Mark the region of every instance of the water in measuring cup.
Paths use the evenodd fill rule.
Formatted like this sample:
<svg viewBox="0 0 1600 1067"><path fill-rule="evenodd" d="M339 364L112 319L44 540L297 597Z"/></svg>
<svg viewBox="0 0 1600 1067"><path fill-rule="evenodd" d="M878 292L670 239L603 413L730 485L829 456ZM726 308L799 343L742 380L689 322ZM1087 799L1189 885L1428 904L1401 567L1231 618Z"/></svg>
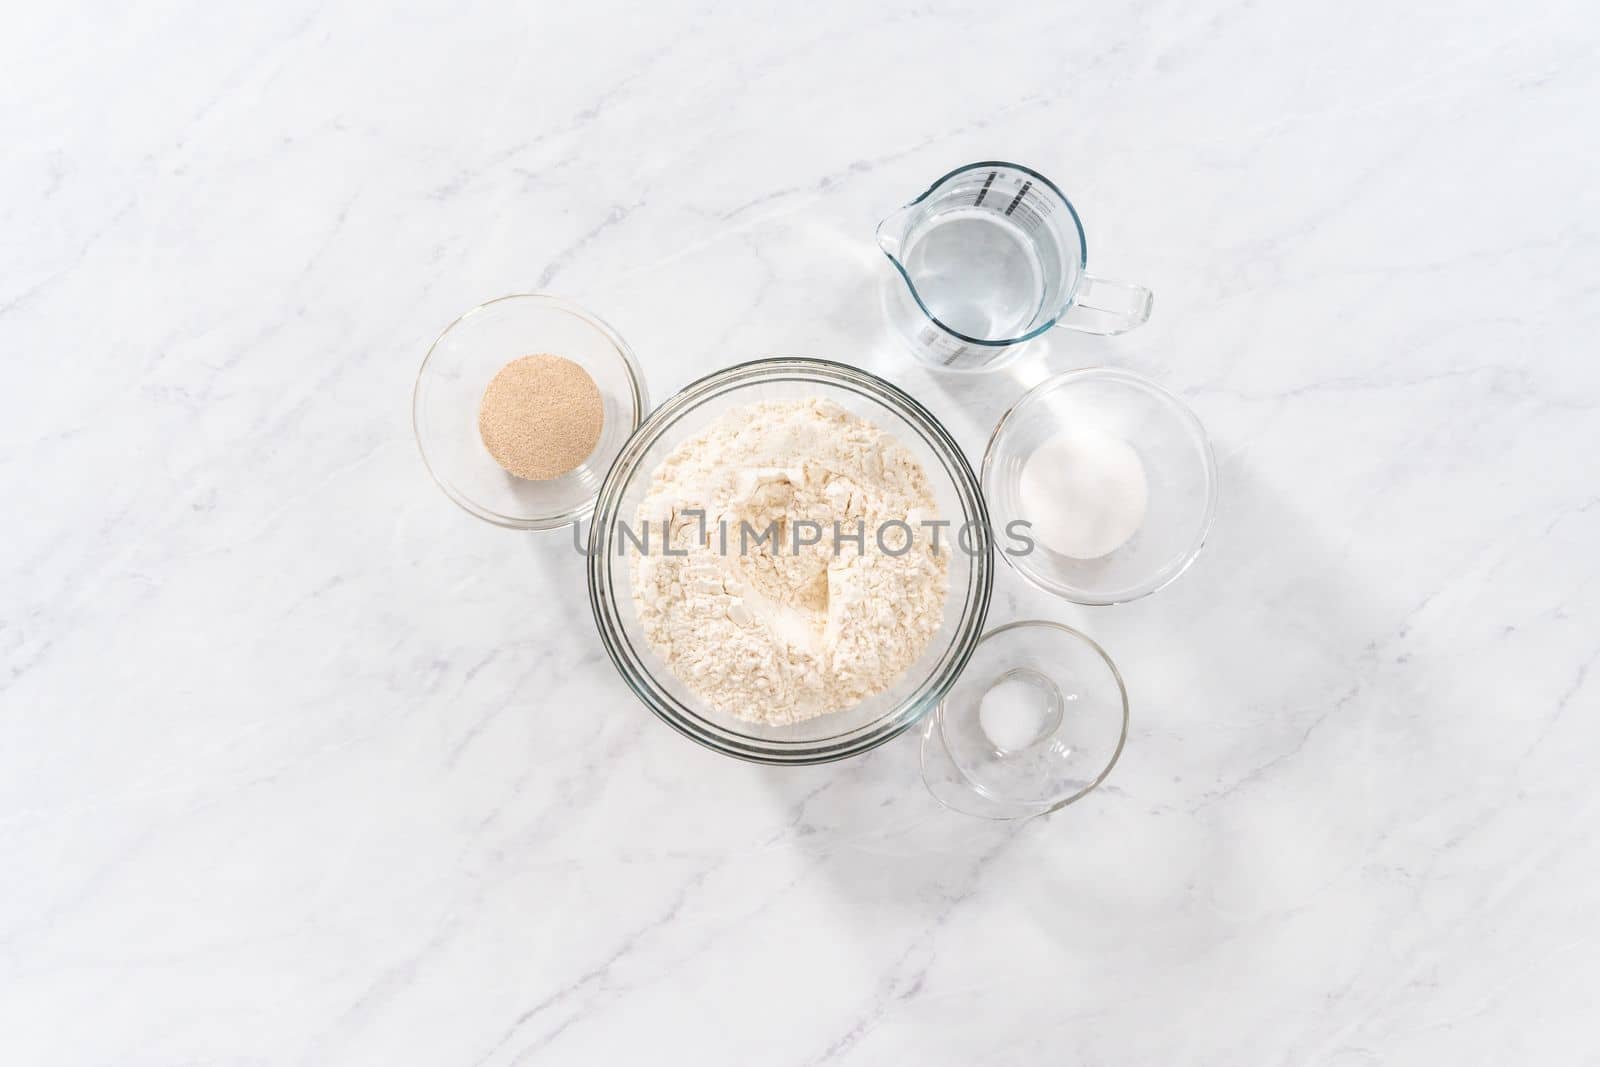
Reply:
<svg viewBox="0 0 1600 1067"><path fill-rule="evenodd" d="M1032 328L1044 301L1044 271L1035 244L1021 227L996 212L976 207L960 207L937 213L918 228L903 259L907 273L930 314L949 329L982 340L1000 340L1018 337Z"/></svg>

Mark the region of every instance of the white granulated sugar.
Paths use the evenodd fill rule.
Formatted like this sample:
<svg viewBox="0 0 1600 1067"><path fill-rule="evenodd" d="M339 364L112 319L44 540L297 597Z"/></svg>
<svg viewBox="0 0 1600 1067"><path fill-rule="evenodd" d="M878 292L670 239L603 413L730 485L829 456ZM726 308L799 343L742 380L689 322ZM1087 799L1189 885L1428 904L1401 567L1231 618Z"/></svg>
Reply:
<svg viewBox="0 0 1600 1067"><path fill-rule="evenodd" d="M1091 427L1064 428L1045 440L1024 462L1019 479L1019 497L1026 502L1026 516L1033 524L1033 536L1045 546L1065 556L1085 560L1107 556L1131 539L1143 523L1148 505L1147 477L1138 453L1127 442Z"/></svg>
<svg viewBox="0 0 1600 1067"><path fill-rule="evenodd" d="M650 529L649 550L632 556L631 569L634 603L647 641L683 683L716 710L749 721L781 725L848 708L887 688L918 658L943 620L951 536L942 537L937 552L924 521L938 518L926 474L911 452L887 433L830 401L808 400L756 404L729 411L701 434L680 444L657 468L638 513L636 530ZM897 556L880 550L875 535L895 520L913 529L912 548ZM821 542L793 551L795 524L810 521L820 526ZM757 536L775 522L778 544L749 537L741 556L742 523ZM904 547L904 530L890 526L883 541L892 552ZM662 553L662 520L667 521L673 553ZM865 527L864 551L852 540L859 523ZM835 554L835 522L844 535ZM815 531L801 525L801 541Z"/></svg>

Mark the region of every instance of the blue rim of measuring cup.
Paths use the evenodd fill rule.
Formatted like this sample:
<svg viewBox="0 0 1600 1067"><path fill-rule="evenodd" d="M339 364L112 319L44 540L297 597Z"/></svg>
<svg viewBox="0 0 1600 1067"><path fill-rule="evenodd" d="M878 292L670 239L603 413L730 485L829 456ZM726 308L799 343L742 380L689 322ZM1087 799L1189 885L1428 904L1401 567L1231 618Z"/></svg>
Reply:
<svg viewBox="0 0 1600 1067"><path fill-rule="evenodd" d="M940 186L959 174L978 169L1002 167L1027 174L1054 192L1066 206L1073 220L1079 240L1079 271L1060 308L1049 319L1025 334L1012 338L996 340L974 337L956 330L939 320L926 305L902 263L885 249L883 253L899 273L918 306L929 320L946 333L967 343L990 347L1004 347L1028 341L1054 327L1071 304L1086 269L1086 239L1081 219L1071 201L1053 181L1030 167L1007 161L990 160L963 165L939 177L922 193L901 207L901 211L912 207L926 199ZM879 223L876 233L881 233L885 220Z"/></svg>

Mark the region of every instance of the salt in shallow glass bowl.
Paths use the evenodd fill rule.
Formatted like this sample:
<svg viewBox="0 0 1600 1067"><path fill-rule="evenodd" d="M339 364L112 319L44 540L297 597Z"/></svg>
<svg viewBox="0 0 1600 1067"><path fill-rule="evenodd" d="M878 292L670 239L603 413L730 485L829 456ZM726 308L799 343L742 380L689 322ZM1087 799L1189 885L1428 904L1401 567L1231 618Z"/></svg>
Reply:
<svg viewBox="0 0 1600 1067"><path fill-rule="evenodd" d="M591 606L604 645L624 680L657 717L690 738L725 755L768 764L812 764L860 754L902 733L939 703L961 672L982 634L993 582L992 538L978 481L957 444L922 404L888 382L857 368L818 359L778 357L726 368L690 385L652 412L623 448L600 490L589 543L588 578ZM946 547L949 569L943 620L920 658L887 689L853 708L782 727L749 722L715 711L680 682L650 647L637 621L632 595L630 556L618 553L621 525L633 523L656 467L683 441L699 434L728 410L759 402L810 399L831 400L895 437L922 464L934 493L939 517L972 528L972 553Z"/></svg>
<svg viewBox="0 0 1600 1067"><path fill-rule="evenodd" d="M1007 624L985 635L965 671L931 718L922 738L923 780L934 797L950 809L985 818L1010 819L1053 813L1083 798L1104 781L1120 757L1128 733L1129 701L1122 677L1104 649L1081 632L1051 621L1034 620Z"/></svg>

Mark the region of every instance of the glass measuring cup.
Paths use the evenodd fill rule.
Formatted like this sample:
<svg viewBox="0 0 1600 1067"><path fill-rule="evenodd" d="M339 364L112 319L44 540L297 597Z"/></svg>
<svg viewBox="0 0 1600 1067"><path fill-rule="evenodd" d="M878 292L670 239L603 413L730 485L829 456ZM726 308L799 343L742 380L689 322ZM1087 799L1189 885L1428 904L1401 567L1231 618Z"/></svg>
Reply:
<svg viewBox="0 0 1600 1067"><path fill-rule="evenodd" d="M1018 354L1026 342L1057 325L1093 334L1118 334L1144 323L1150 315L1153 294L1143 287L1094 277L1086 272L1086 242L1079 215L1058 187L1035 170L1013 163L989 161L965 165L939 178L928 190L878 224L877 242L900 276L886 296L888 318L919 358L948 370L992 369Z"/></svg>

